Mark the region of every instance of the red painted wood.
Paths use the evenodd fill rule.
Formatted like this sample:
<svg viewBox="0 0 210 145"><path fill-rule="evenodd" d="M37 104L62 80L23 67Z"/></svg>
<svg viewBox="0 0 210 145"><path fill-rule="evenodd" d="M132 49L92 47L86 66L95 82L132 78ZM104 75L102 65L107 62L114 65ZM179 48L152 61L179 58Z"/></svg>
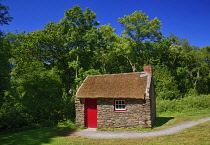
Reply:
<svg viewBox="0 0 210 145"><path fill-rule="evenodd" d="M86 127L95 128L97 128L97 100L95 99L85 99L85 117Z"/></svg>

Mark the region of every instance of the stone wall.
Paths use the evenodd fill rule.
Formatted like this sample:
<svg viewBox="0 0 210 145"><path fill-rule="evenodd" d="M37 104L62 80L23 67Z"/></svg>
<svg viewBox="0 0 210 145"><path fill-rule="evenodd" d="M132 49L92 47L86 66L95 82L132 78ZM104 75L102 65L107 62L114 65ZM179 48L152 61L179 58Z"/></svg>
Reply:
<svg viewBox="0 0 210 145"><path fill-rule="evenodd" d="M79 126L84 127L85 125L85 120L84 115L85 117L84 110L84 99L76 99L75 104L76 119L76 125Z"/></svg>
<svg viewBox="0 0 210 145"><path fill-rule="evenodd" d="M114 99L99 99L97 100L98 114L98 128L132 128L137 127L150 128L151 126L151 120L150 105L150 100L134 99L126 99L126 111L114 111Z"/></svg>
<svg viewBox="0 0 210 145"><path fill-rule="evenodd" d="M145 99L147 100L137 99L125 99L126 101L126 111L115 111L114 108L114 99L97 99L97 107L98 113L97 111L98 128L133 128L137 127L150 128L152 127L151 109L150 105L151 101L149 97ZM76 99L75 105L76 111L76 125L79 126L85 126L84 104L85 99Z"/></svg>

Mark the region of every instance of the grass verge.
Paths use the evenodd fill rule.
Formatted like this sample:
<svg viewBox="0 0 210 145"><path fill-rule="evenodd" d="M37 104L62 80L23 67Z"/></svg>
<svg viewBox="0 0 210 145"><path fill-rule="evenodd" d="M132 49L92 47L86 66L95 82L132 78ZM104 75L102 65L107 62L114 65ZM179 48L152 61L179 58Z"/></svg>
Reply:
<svg viewBox="0 0 210 145"><path fill-rule="evenodd" d="M62 145L70 144L77 145L102 144L110 145L113 144L118 144L122 145L127 144L180 144L210 144L209 135L210 137L210 121L200 124L196 126L178 133L170 135L158 137L141 138L123 139L99 139L83 137L75 135L74 133L77 129L72 122L63 122L56 126L52 127L48 127L37 129L29 130L21 132L2 135L0 135L0 141L1 145L25 145L23 144L30 145L45 145L49 144L56 145ZM170 120L158 128L151 130L156 130L166 128L172 125L177 124L188 121L209 117L210 115L209 113L198 113L193 116L174 116L174 118ZM174 114L169 114L172 115Z"/></svg>
<svg viewBox="0 0 210 145"><path fill-rule="evenodd" d="M130 144L130 145L135 144L153 144L151 145L166 144L198 144L202 145L203 144L210 144L209 135L210 137L210 120L209 122L203 123L189 129L187 129L179 133L165 136L157 137L142 138L122 139L99 139L91 138L76 136L71 136L72 132L73 131L66 128L47 127L47 128L36 129L13 134L1 135L0 137L0 141L2 145L25 145L23 144L30 145L63 145L69 144L78 145L87 145L102 144L111 145L115 144L119 145Z"/></svg>
<svg viewBox="0 0 210 145"><path fill-rule="evenodd" d="M121 144L119 145L130 144L128 145L137 144L149 144L156 145L160 144L162 145L167 144L165 145L172 144L176 145L183 144L183 145L194 144L204 145L210 144L210 121L195 126L175 134L168 135L159 137L137 138L127 139L101 139L89 138L75 135L74 133L78 128L70 121L60 123L56 126L52 127L46 127L38 129L34 129L15 133L3 134L0 135L0 144L3 145L46 145L50 144L51 145L64 145L68 144L79 145L87 145L102 144L111 145L115 144L116 145ZM158 116L154 125L154 128L145 130L137 127L135 131L151 131L163 129L178 124L189 121L199 120L200 119L210 117L210 108L202 105L203 101L205 100L207 101L203 102L209 104L210 97L202 97L200 102L199 98L193 99L189 99L191 98L185 99L182 103L180 100L172 102L176 104L172 104L168 100L165 105L164 101L158 103L163 104L169 109L164 111L163 106L159 106L163 111L159 111ZM186 104L186 102L190 103L194 103L194 108L191 104ZM179 106L177 108L176 102ZM189 108L187 107L192 106Z"/></svg>

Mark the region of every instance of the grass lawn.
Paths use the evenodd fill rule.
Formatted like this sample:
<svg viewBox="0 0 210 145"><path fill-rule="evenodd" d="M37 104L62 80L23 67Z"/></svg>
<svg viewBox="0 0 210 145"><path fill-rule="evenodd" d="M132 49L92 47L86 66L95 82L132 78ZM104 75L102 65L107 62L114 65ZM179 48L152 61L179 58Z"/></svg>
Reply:
<svg viewBox="0 0 210 145"><path fill-rule="evenodd" d="M38 129L34 129L15 133L5 134L0 134L0 144L3 145L25 145L23 144L30 145L43 145L50 144L54 145L71 144L85 145L90 144L92 145L97 144L104 144L109 145L118 144L122 145L127 144L166 144L205 144L210 144L210 121L200 124L191 128L185 130L179 133L174 134L165 136L157 137L142 138L122 139L99 139L76 136L74 133L75 127L63 124L53 127L47 127ZM192 115L185 115L167 114L163 114L158 118L156 122L156 127L149 131L157 130L169 127L173 125L188 121L197 120L203 118L209 117L210 114L206 112L201 112L203 113L199 113Z"/></svg>

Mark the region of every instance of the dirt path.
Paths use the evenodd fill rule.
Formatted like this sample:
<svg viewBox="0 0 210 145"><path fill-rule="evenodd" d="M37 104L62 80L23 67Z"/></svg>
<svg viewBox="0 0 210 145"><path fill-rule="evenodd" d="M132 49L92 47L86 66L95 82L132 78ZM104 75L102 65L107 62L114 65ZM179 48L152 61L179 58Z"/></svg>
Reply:
<svg viewBox="0 0 210 145"><path fill-rule="evenodd" d="M102 131L98 131L94 128L90 128L76 132L77 135L82 136L97 138L129 138L146 137L151 137L167 135L180 132L181 131L187 128L189 128L198 124L203 123L207 121L210 121L210 117L208 118L202 119L197 121L193 121L177 125L173 127L161 130L150 132L140 132L128 131L120 132Z"/></svg>

